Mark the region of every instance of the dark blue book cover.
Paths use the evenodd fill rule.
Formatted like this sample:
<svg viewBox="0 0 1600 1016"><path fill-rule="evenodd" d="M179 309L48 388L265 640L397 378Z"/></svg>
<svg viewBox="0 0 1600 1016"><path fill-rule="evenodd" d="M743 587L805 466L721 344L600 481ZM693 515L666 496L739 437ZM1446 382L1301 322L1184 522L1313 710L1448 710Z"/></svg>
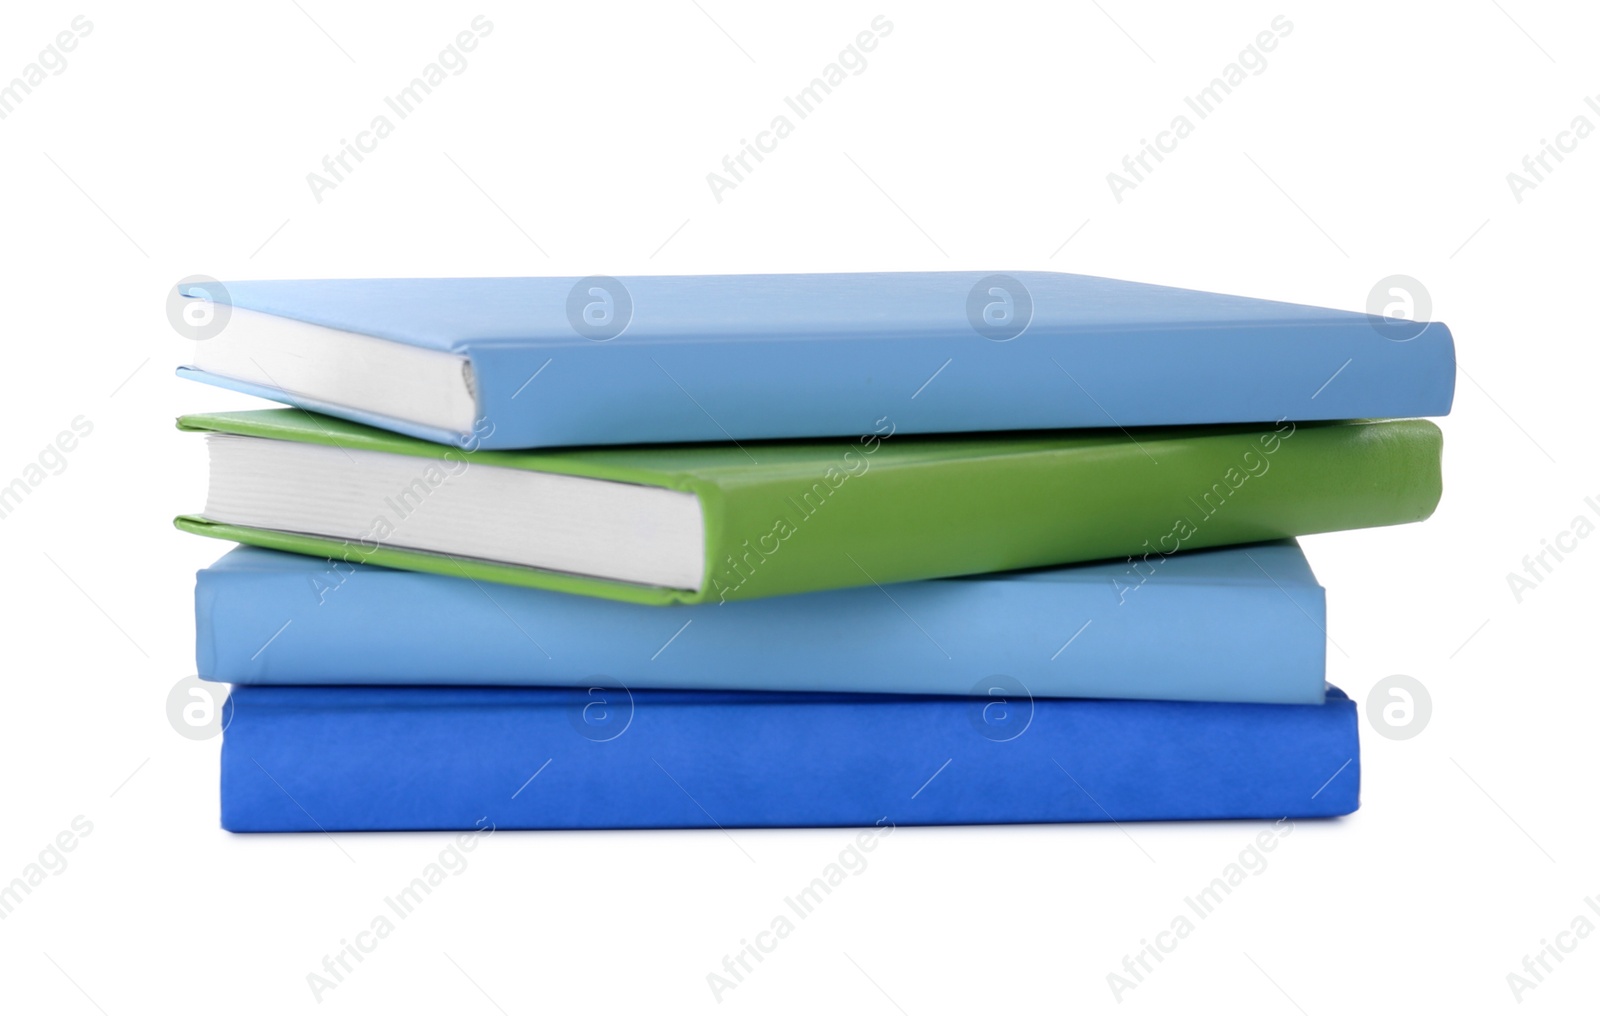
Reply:
<svg viewBox="0 0 1600 1016"><path fill-rule="evenodd" d="M710 828L1032 823L1336 816L1358 808L1359 766L1355 705L1333 688L1322 706L1030 698L999 674L981 698L830 694L517 688L239 686L232 693L222 753L222 823L232 831Z"/></svg>

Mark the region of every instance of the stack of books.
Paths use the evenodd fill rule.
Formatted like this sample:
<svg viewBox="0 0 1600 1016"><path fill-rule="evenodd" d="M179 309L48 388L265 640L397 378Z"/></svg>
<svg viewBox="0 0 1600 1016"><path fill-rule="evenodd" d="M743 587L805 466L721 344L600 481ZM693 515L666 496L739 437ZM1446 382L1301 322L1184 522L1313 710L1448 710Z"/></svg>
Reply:
<svg viewBox="0 0 1600 1016"><path fill-rule="evenodd" d="M181 374L291 407L181 418L209 446L210 484L204 513L177 518L181 530L240 543L197 577L199 676L231 685L221 762L222 824L233 831L851 826L1333 816L1359 805L1357 709L1325 679L1324 595L1294 537L1424 520L1440 499L1440 431L1421 417L1447 414L1455 388L1453 339L1438 322L1400 329L1369 315L1063 274L954 273L196 283L184 298L211 301L214 326Z"/></svg>

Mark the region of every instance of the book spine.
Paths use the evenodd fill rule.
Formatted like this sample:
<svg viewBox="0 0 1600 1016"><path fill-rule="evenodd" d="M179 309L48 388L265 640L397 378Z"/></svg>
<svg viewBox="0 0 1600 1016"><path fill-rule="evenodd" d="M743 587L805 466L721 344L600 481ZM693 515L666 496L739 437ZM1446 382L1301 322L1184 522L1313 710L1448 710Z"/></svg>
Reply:
<svg viewBox="0 0 1600 1016"><path fill-rule="evenodd" d="M1126 330L1056 334L1028 331L1009 342L990 343L969 330L911 338L782 336L734 341L625 333L607 342L483 343L468 346L483 423L478 438L485 449L826 437L860 434L887 413L903 434L980 431L1193 425L1223 421L1371 419L1440 416L1449 413L1454 391L1454 344L1446 326L1432 322L1407 342L1392 341L1362 318L1301 328L1260 325L1229 330L1177 327L1130 336Z"/></svg>
<svg viewBox="0 0 1600 1016"><path fill-rule="evenodd" d="M845 826L1306 817L1346 814L1358 806L1359 766L1354 705L1339 694L1320 707L1045 699L1027 703L949 698L637 692L596 706L589 692L510 689L370 689L236 687L222 754L223 824L234 831L526 828L530 829Z"/></svg>
<svg viewBox="0 0 1600 1016"><path fill-rule="evenodd" d="M862 444L841 441L838 462L812 477L757 471L706 501L708 579L697 598L714 603L854 585L886 586L901 581L1124 557L1152 550L1162 557L1186 550L1422 520L1440 499L1440 432L1427 420L1341 424L1268 423L1258 427L1131 433L1124 444L1086 455L1082 449L1058 444L1029 453L964 458L873 458Z"/></svg>
<svg viewBox="0 0 1600 1016"><path fill-rule="evenodd" d="M901 584L888 596L872 587L665 610L517 587L496 587L490 596L467 580L244 550L262 563L242 570L201 570L196 581L196 619L202 677L239 684L411 684L564 685L599 682L626 687L973 695L981 682L1002 675L1032 696L1132 698L1316 704L1323 697L1323 590L1292 574L1272 576L1274 558L1260 548L1219 551L1214 560L1263 571L1259 582L1170 580L1161 557L1130 558L1119 565L1079 569L1072 580L1032 581L1009 577ZM1305 569L1297 547L1290 558Z"/></svg>

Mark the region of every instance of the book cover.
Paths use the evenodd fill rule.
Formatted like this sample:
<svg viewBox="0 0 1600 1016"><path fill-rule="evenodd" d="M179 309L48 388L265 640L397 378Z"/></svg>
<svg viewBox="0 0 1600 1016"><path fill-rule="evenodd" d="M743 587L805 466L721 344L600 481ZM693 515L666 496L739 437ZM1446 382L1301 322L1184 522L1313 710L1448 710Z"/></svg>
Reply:
<svg viewBox="0 0 1600 1016"><path fill-rule="evenodd" d="M664 610L655 607L318 558L238 546L196 576L197 663L202 678L236 684L615 686L631 688L989 695L995 673L1032 696L1319 704L1324 700L1325 595L1294 540L1177 554L1164 560L1113 562L830 591Z"/></svg>
<svg viewBox="0 0 1600 1016"><path fill-rule="evenodd" d="M888 414L902 434L1424 416L1448 414L1454 393L1454 341L1443 323L1403 324L1365 314L1070 274L1021 271L708 276L252 281L190 286L186 295L223 302L234 320L197 346L195 362L180 375L432 440L488 449L850 436ZM362 339L410 350L392 383L413 383L431 353L456 358L399 406L361 387L375 348ZM291 323L289 335L227 353L265 314ZM417 418L416 406L459 395L459 408Z"/></svg>
<svg viewBox="0 0 1600 1016"><path fill-rule="evenodd" d="M380 505L370 538L337 538L269 530L190 515L175 520L183 530L243 543L323 557L656 604L716 602L1133 556L1147 562L1189 550L1426 519L1439 500L1441 436L1437 426L1421 420L1186 428L927 437L886 432L848 441L595 448L547 452L467 452L301 411L287 409L183 417L183 429L386 453L477 468L530 470L691 492L699 501L704 527L704 571L696 588L667 588L425 552L405 546L406 517L389 518Z"/></svg>
<svg viewBox="0 0 1600 1016"><path fill-rule="evenodd" d="M241 686L234 688L222 752L222 824L235 832L296 831L791 827L1294 818L1343 815L1358 807L1360 768L1355 705L1334 689L1322 706L1084 700L704 692L475 688L368 688Z"/></svg>

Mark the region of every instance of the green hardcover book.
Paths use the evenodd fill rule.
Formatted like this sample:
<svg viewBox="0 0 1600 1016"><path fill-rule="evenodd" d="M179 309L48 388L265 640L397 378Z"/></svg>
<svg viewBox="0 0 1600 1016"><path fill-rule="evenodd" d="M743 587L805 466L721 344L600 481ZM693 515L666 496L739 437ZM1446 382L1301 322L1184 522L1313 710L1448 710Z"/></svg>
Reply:
<svg viewBox="0 0 1600 1016"><path fill-rule="evenodd" d="M886 418L860 437L840 440L591 448L533 452L464 451L293 409L183 416L179 428L207 433L212 475L205 514L179 516L177 527L199 534L330 559L327 589L342 583L351 562L441 573L651 604L712 602L1131 556L1130 583L1166 555L1183 550L1417 521L1431 514L1440 496L1441 434L1430 421L1412 420L937 436L902 436Z"/></svg>

